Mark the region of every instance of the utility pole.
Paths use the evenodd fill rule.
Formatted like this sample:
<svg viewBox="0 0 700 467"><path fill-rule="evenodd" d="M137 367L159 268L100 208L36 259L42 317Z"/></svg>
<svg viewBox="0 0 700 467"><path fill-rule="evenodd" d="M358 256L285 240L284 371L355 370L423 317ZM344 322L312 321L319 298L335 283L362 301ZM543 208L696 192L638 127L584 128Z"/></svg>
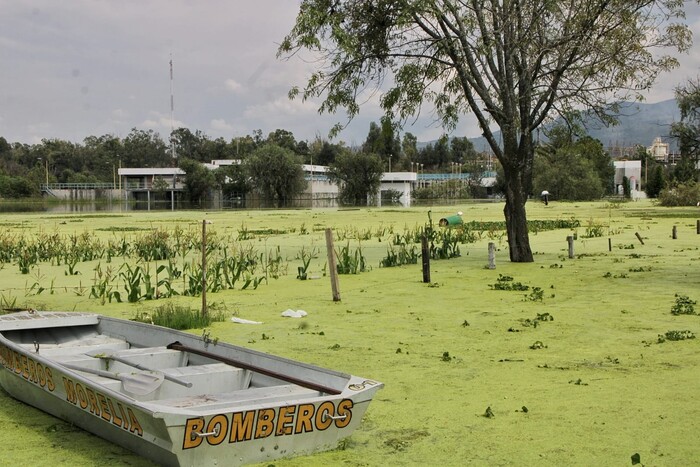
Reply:
<svg viewBox="0 0 700 467"><path fill-rule="evenodd" d="M170 140L172 163L173 167L177 167L177 158L175 149L175 145L173 133L174 133L174 105L173 82L173 63L172 54L171 52L169 61L170 69L170 113L171 127ZM173 174L173 185L171 193L171 211L174 211L174 207L176 183L176 176L177 175Z"/></svg>

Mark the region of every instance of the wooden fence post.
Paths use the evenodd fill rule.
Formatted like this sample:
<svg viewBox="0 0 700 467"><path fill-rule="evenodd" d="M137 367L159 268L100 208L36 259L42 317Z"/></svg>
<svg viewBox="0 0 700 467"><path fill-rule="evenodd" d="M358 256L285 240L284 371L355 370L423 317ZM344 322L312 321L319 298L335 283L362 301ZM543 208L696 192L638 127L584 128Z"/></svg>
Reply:
<svg viewBox="0 0 700 467"><path fill-rule="evenodd" d="M422 235L421 240L421 251L422 263L423 283L430 283L431 280L430 275L430 252L426 235Z"/></svg>
<svg viewBox="0 0 700 467"><path fill-rule="evenodd" d="M339 289L339 284L334 247L332 230L328 227L325 231L326 242L328 261L328 266L332 290L333 301L341 301Z"/></svg>
<svg viewBox="0 0 700 467"><path fill-rule="evenodd" d="M568 256L569 260L574 258L574 240L573 236L567 236L568 248Z"/></svg>
<svg viewBox="0 0 700 467"><path fill-rule="evenodd" d="M489 242L488 247L488 268L491 269L496 269L496 247L494 242Z"/></svg>
<svg viewBox="0 0 700 467"><path fill-rule="evenodd" d="M696 233L700 235L700 220L697 220L696 223Z"/></svg>
<svg viewBox="0 0 700 467"><path fill-rule="evenodd" d="M611 238L608 238L608 249L610 253L612 250L612 245Z"/></svg>
<svg viewBox="0 0 700 467"><path fill-rule="evenodd" d="M644 242L642 238L638 232L635 232L635 234L641 244L644 245Z"/></svg>
<svg viewBox="0 0 700 467"><path fill-rule="evenodd" d="M672 228L672 239L677 239L677 227L675 224Z"/></svg>
<svg viewBox="0 0 700 467"><path fill-rule="evenodd" d="M204 219L202 222L202 256L201 260L202 274L202 279L201 283L202 287L202 297L201 314L203 318L207 316L206 288L207 287L206 282L207 263L206 262L206 226L208 222Z"/></svg>

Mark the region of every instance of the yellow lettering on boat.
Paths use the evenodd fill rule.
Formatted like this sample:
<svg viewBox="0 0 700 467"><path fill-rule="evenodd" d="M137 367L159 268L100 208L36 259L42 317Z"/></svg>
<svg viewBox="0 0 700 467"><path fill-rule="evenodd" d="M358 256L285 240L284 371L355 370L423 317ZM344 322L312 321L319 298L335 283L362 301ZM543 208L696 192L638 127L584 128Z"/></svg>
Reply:
<svg viewBox="0 0 700 467"><path fill-rule="evenodd" d="M129 421L128 416L123 407L118 401L117 404L117 408L118 406L120 413L122 421L123 419L123 424L122 424L125 429L128 429L129 423Z"/></svg>
<svg viewBox="0 0 700 467"><path fill-rule="evenodd" d="M131 425L129 431L136 434L140 436L143 436L143 430L138 420L135 415L131 409L131 408L127 407L127 411L129 416L130 424Z"/></svg>
<svg viewBox="0 0 700 467"><path fill-rule="evenodd" d="M29 371L28 360L27 356L23 355L21 357L22 372L22 376L26 379L29 379Z"/></svg>
<svg viewBox="0 0 700 467"><path fill-rule="evenodd" d="M287 435L292 434L293 428L294 414L297 406L286 406L279 409L276 432L276 436Z"/></svg>
<svg viewBox="0 0 700 467"><path fill-rule="evenodd" d="M112 414L112 422L113 424L118 426L122 426L123 420L119 417L114 409L114 406L111 399L107 399L108 404L110 409L110 413Z"/></svg>
<svg viewBox="0 0 700 467"><path fill-rule="evenodd" d="M36 364L33 359L29 359L28 364L29 362L29 378L34 384L38 383L38 380L36 374Z"/></svg>
<svg viewBox="0 0 700 467"><path fill-rule="evenodd" d="M14 354L14 369L15 373L20 374L21 374L21 357L19 353L15 351Z"/></svg>
<svg viewBox="0 0 700 467"><path fill-rule="evenodd" d="M78 400L79 404L82 409L87 409L88 405L88 401L87 396L85 391L80 383L75 383L75 387L78 398Z"/></svg>
<svg viewBox="0 0 700 467"><path fill-rule="evenodd" d="M197 418L192 418L187 420L185 425L183 445L183 450L198 447L202 442L204 438L197 436L197 434L201 433L205 423L204 418L199 417Z"/></svg>
<svg viewBox="0 0 700 467"><path fill-rule="evenodd" d="M257 420L255 434L255 439L265 438L271 435L274 429L274 423L275 413L274 409L269 409L259 409Z"/></svg>
<svg viewBox="0 0 700 467"><path fill-rule="evenodd" d="M101 416L104 420L108 421L112 421L112 415L109 409L105 396L99 393L95 393L100 407L101 412Z"/></svg>
<svg viewBox="0 0 700 467"><path fill-rule="evenodd" d="M207 426L206 430L208 433L217 432L217 435L212 435L207 437L207 441L210 445L214 446L220 444L226 438L228 431L228 427L229 423L226 415L220 414L211 418Z"/></svg>
<svg viewBox="0 0 700 467"><path fill-rule="evenodd" d="M337 428L343 428L347 426L351 421L352 415L351 409L353 408L353 401L349 399L344 399L339 403L337 411L337 416L342 418L335 419L335 424Z"/></svg>
<svg viewBox="0 0 700 467"><path fill-rule="evenodd" d="M316 429L321 431L325 430L332 424L333 420L331 417L334 416L335 408L334 404L330 401L326 401L320 405L315 417L315 425Z"/></svg>
<svg viewBox="0 0 700 467"><path fill-rule="evenodd" d="M64 390L66 394L66 400L74 405L77 404L77 397L74 385L72 381L65 377L63 379Z"/></svg>
<svg viewBox="0 0 700 467"><path fill-rule="evenodd" d="M97 402L95 394L91 389L87 388L86 387L86 391L89 403L89 408L90 412L98 416L100 415L100 411Z"/></svg>
<svg viewBox="0 0 700 467"><path fill-rule="evenodd" d="M313 424L312 420L314 413L315 408L313 404L301 404L298 409L294 432L297 434L304 432L309 432L313 431Z"/></svg>
<svg viewBox="0 0 700 467"><path fill-rule="evenodd" d="M249 441L252 437L252 433L255 420L255 411L250 411L246 412L238 412L232 414L231 431L229 439L229 443L244 441Z"/></svg>
<svg viewBox="0 0 700 467"><path fill-rule="evenodd" d="M44 368L42 364L38 363L36 364L37 368L37 372L39 380L40 387L44 387L46 383L46 376Z"/></svg>
<svg viewBox="0 0 700 467"><path fill-rule="evenodd" d="M237 443L259 439L267 438L274 432L275 436L284 436L325 430L331 428L341 429L346 427L351 423L354 404L351 399L345 399L338 401L324 401L317 407L310 403L272 408L263 408L255 410L225 414L217 414L211 417L207 423L203 417L192 418L187 420L184 428L183 449L195 448L201 445L205 437L209 445L214 446L220 445L228 434L229 443Z"/></svg>
<svg viewBox="0 0 700 467"><path fill-rule="evenodd" d="M46 367L45 369L46 379L46 385L49 390L49 391L53 392L55 389L55 385L53 381L52 371L51 368Z"/></svg>

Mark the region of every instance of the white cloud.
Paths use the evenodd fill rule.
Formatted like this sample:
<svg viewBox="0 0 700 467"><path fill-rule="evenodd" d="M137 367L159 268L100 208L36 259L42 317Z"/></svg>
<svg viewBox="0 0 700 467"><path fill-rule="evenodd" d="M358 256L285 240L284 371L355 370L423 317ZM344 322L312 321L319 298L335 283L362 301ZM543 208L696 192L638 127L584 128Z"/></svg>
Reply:
<svg viewBox="0 0 700 467"><path fill-rule="evenodd" d="M257 119L266 119L270 118L275 120L282 116L293 116L312 115L317 112L317 105L309 101L304 102L299 99L290 100L286 96L258 105L252 105L246 108L243 114L246 118Z"/></svg>
<svg viewBox="0 0 700 467"><path fill-rule="evenodd" d="M152 111L153 118L148 118L141 123L142 127L155 130L166 135L170 134L171 127L176 129L182 127L188 127L185 123L176 119L173 120L171 126L171 120L169 115L164 115L156 111Z"/></svg>
<svg viewBox="0 0 700 467"><path fill-rule="evenodd" d="M123 119L127 118L129 115L128 111L127 111L123 109L119 108L112 111L112 116L116 119L122 120Z"/></svg>
<svg viewBox="0 0 700 467"><path fill-rule="evenodd" d="M243 90L243 86L235 80L230 78L225 81L225 88L230 91L237 94L242 92Z"/></svg>
<svg viewBox="0 0 700 467"><path fill-rule="evenodd" d="M212 119L209 126L213 130L219 132L232 132L234 128L231 124L227 123L224 119Z"/></svg>

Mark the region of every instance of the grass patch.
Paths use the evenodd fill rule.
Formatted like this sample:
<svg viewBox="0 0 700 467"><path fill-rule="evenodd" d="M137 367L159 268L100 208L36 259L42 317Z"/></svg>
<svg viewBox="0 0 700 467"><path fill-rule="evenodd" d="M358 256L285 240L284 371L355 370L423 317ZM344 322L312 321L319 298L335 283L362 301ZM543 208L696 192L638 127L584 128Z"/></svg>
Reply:
<svg viewBox="0 0 700 467"><path fill-rule="evenodd" d="M179 330L198 329L208 327L215 322L222 322L226 319L223 311L209 311L204 317L200 311L193 308L170 304L165 304L156 308L150 312L137 312L132 320L145 323L157 325Z"/></svg>

